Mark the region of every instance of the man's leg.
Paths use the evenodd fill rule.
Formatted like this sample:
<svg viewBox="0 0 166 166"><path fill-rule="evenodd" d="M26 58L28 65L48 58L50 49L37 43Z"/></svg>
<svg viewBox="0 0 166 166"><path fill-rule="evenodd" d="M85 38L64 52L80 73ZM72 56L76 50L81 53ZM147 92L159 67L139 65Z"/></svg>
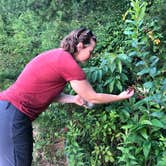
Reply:
<svg viewBox="0 0 166 166"><path fill-rule="evenodd" d="M1 133L0 140L0 166L31 166L32 160L33 143L32 132L32 124L28 117L15 108L13 105L6 101L0 101L0 135Z"/></svg>

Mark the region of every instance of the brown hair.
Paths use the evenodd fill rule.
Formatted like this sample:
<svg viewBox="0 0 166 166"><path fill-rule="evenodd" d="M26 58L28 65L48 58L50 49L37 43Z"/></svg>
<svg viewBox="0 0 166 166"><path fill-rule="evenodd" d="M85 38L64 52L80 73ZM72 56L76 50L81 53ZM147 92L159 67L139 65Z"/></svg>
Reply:
<svg viewBox="0 0 166 166"><path fill-rule="evenodd" d="M96 37L92 32L92 31L84 27L82 28L81 28L74 30L67 35L61 42L60 47L64 49L64 50L69 52L72 55L77 52L77 45L80 41L81 42L85 45L83 46L90 44L91 39L96 42Z"/></svg>

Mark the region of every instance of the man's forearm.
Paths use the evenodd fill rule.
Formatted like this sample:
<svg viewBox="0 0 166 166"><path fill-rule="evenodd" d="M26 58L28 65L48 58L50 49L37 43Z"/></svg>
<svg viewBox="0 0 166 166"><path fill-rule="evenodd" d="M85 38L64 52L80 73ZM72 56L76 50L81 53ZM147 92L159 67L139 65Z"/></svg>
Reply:
<svg viewBox="0 0 166 166"><path fill-rule="evenodd" d="M74 95L70 95L62 93L58 96L56 98L55 96L54 102L65 103L75 103L75 99L74 101L75 97Z"/></svg>
<svg viewBox="0 0 166 166"><path fill-rule="evenodd" d="M109 94L97 93L95 93L97 94L93 96L90 101L91 102L95 104L99 104L110 103L120 101L124 99L122 98L118 95Z"/></svg>

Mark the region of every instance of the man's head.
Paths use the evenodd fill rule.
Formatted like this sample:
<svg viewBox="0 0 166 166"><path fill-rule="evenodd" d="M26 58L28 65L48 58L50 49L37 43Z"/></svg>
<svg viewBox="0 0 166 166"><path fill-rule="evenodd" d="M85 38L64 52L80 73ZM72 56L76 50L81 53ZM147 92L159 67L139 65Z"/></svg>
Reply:
<svg viewBox="0 0 166 166"><path fill-rule="evenodd" d="M72 55L73 55L75 59L82 62L87 60L88 58L89 60L90 55L94 48L96 44L96 37L89 29L85 28L80 28L73 31L62 40L61 43L60 47L67 51Z"/></svg>

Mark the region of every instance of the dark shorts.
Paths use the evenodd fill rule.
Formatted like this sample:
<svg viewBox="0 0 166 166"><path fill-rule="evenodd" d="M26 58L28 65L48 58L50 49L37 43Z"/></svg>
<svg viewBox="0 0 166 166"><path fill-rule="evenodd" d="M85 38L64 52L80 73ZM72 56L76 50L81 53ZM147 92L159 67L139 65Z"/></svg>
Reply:
<svg viewBox="0 0 166 166"><path fill-rule="evenodd" d="M32 123L27 116L22 113L16 108L13 105L6 101L0 101L0 166L31 166L32 160L33 143L32 128Z"/></svg>

